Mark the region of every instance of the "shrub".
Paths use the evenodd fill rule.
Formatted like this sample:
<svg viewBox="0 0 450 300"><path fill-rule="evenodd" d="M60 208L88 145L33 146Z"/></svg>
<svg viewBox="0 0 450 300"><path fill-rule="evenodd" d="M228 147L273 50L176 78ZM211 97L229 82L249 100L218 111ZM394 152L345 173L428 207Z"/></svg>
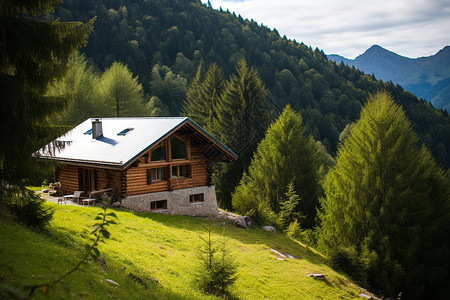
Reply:
<svg viewBox="0 0 450 300"><path fill-rule="evenodd" d="M44 205L45 200L42 199L32 191L29 191L24 188L14 187L10 187L6 188L0 188L2 206L5 208L6 212L11 213L18 222L23 224L28 227L35 229L41 230L49 224L54 212L51 208L45 208Z"/></svg>
<svg viewBox="0 0 450 300"><path fill-rule="evenodd" d="M286 230L286 234L291 238L293 238L299 240L301 239L302 235L302 231L299 224L298 220L294 220L296 221L291 222Z"/></svg>
<svg viewBox="0 0 450 300"><path fill-rule="evenodd" d="M330 260L330 266L334 269L345 273L353 279L359 283L365 284L366 278L364 265L355 249L351 247L349 248L339 247L331 252L329 260Z"/></svg>

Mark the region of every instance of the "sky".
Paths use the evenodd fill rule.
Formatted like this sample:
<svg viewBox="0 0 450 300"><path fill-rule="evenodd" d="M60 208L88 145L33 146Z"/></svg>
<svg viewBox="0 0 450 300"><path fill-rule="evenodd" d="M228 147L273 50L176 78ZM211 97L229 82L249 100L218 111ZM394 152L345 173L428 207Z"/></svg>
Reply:
<svg viewBox="0 0 450 300"><path fill-rule="evenodd" d="M406 57L414 58L433 55L446 46L450 44L450 0L444 0L210 0L213 8L233 11L244 18L251 19L272 29L277 29L280 35L288 38L322 50L327 54L338 54L351 59L356 57L375 44ZM200 0L205 3L209 0Z"/></svg>

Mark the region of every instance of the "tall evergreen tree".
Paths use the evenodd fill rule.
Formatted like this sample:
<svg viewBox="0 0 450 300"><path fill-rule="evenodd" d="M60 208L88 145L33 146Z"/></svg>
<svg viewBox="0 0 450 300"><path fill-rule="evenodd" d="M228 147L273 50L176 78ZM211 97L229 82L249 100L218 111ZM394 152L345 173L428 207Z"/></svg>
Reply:
<svg viewBox="0 0 450 300"><path fill-rule="evenodd" d="M183 104L182 114L190 117L190 118L201 126L205 126L204 121L205 112L204 114L205 106L201 97L201 93L202 85L204 77L203 70L203 64L199 64L196 75L193 79L189 86L186 94L186 98Z"/></svg>
<svg viewBox="0 0 450 300"><path fill-rule="evenodd" d="M62 112L55 115L52 119L54 123L66 125L76 125L90 117L101 115L104 111L103 103L98 101L97 95L94 91L98 88L98 74L94 73L93 68L88 66L85 57L77 53L70 59L69 64L70 68L64 78L58 81L49 88L48 95L57 96L65 95L68 100L68 107Z"/></svg>
<svg viewBox="0 0 450 300"><path fill-rule="evenodd" d="M266 129L270 121L270 111L267 99L267 89L254 68L249 68L245 60L241 59L236 66L237 74L233 74L230 79L226 84L225 88L215 107L216 117L212 122L213 131L217 134L224 143L239 154L239 160L230 164L218 166L214 179L219 203L226 208L231 208L231 194L241 178L243 171L248 165L258 143L263 136Z"/></svg>
<svg viewBox="0 0 450 300"><path fill-rule="evenodd" d="M145 107L143 101L143 96L142 85L138 82L138 78L133 76L128 67L118 62L114 62L103 74L100 80L101 95L108 108L108 113L109 113L117 117L134 116L141 116L145 115Z"/></svg>
<svg viewBox="0 0 450 300"><path fill-rule="evenodd" d="M321 223L319 244L328 254L341 247L353 248L365 264L368 280L372 288L394 298L401 290L406 298L444 298L449 295L449 229L450 215L449 182L443 172L437 165L426 148L418 144L418 139L400 106L399 107L387 93L379 93L371 97L361 113L361 117L339 148L335 167L328 173L324 182L325 196L321 202L322 209L320 216Z"/></svg>
<svg viewBox="0 0 450 300"><path fill-rule="evenodd" d="M322 159L320 151L312 137L305 134L305 128L302 123L302 117L287 105L277 120L272 123L266 133L264 139L260 142L249 167L248 172L243 177L233 196L233 207L242 214L248 214L251 210L255 212L259 210L259 215L263 215L268 212L274 214L278 218L285 214L288 200L285 196L291 186L290 195L296 193L301 200L295 207L289 209L289 213L296 212L306 217L298 222L304 227L311 228L314 224L314 220L321 191L320 183Z"/></svg>
<svg viewBox="0 0 450 300"><path fill-rule="evenodd" d="M49 222L53 213L42 206L42 199L26 189L25 185L32 178L41 174L45 169L30 155L35 151L62 133L60 128L51 125L48 120L53 115L59 112L66 104L64 97L45 96L50 83L61 78L65 74L69 57L80 47L84 45L89 34L92 30L94 19L85 24L80 22L62 23L57 21L51 22L45 21L43 17L52 11L55 5L61 1L49 0L23 1L0 0L0 90L2 94L0 101L0 124L2 131L0 138L0 215L14 215L17 220L31 227L42 228Z"/></svg>
<svg viewBox="0 0 450 300"><path fill-rule="evenodd" d="M94 19L85 24L78 22L63 23L58 21L48 22L43 17L53 11L55 5L61 2L60 0L38 0L34 1L14 0L0 0L0 89L2 93L0 101L0 125L3 131L0 137L0 187L7 183L22 184L24 179L32 177L33 173L40 170L31 155L36 149L46 144L61 132L60 128L52 126L48 121L49 117L61 111L66 103L64 97L45 96L50 83L61 78L65 74L69 58L77 49L85 44L88 36L92 30Z"/></svg>
<svg viewBox="0 0 450 300"><path fill-rule="evenodd" d="M205 75L202 74L202 65L199 66L197 74L188 90L183 111L191 118L201 126L210 131L214 131L213 122L216 118L216 110L215 108L224 90L225 84L225 78L222 69L217 66L218 65L214 63L209 66Z"/></svg>
<svg viewBox="0 0 450 300"><path fill-rule="evenodd" d="M226 84L225 89L217 104L216 109L217 119L215 122L215 127L220 134L223 141L229 146L237 151L248 160L255 149L257 144L264 134L270 121L270 112L267 97L268 92L264 84L260 78L256 69L248 67L247 62L242 58L238 63L236 67L237 74L233 74L230 79Z"/></svg>

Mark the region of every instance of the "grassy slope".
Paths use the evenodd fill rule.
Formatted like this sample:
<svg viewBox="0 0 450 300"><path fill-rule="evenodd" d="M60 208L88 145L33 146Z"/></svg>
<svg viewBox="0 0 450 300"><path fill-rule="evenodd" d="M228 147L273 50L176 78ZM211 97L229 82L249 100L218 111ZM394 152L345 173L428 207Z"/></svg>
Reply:
<svg viewBox="0 0 450 300"><path fill-rule="evenodd" d="M117 211L118 224L111 227L111 239L100 246L101 256L105 258L108 267L108 271L103 271L96 262L88 261L81 268L66 278L65 282L71 286L70 291L59 284L50 290L49 298L55 299L64 298L69 296L80 297L80 293L90 299L106 298L131 299L216 299L198 292L193 279L197 262L196 251L200 241L199 235L206 236L208 221L203 219L150 213L140 213ZM235 227L228 221L213 220L213 231L219 235L224 229L233 255L239 264L239 273L237 281L231 291L234 296L243 299L347 299L358 298L359 290L341 275L336 273L326 266L322 257L296 242L280 234L273 234L256 229L244 230ZM27 282L33 283L52 278L70 268L82 256L84 243L88 240L88 230L100 208L58 205L50 228L47 233L37 234L17 225L0 222L0 277L8 280L9 284L18 286ZM271 248L294 256L300 259L278 260ZM149 285L148 289L134 282L126 275L130 272L138 276ZM327 277L327 281L315 280L305 275L313 272L324 273ZM114 286L104 280L111 279L117 282L120 286ZM36 298L44 298L38 291ZM153 278L158 278L159 284L154 283Z"/></svg>

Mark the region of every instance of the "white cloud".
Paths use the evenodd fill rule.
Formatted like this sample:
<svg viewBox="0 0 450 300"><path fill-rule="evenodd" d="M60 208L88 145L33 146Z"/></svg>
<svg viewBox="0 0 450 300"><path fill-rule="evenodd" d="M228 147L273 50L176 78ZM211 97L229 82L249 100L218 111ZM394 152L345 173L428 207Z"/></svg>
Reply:
<svg viewBox="0 0 450 300"><path fill-rule="evenodd" d="M450 43L450 1L446 0L347 0L247 0L241 1L219 0L209 0L214 8L228 9L245 18L252 19L271 28L276 28L280 34L296 40L314 48L318 47L328 54L337 53L350 59L362 53L373 44L377 44L401 55L411 57L427 56L432 55Z"/></svg>

